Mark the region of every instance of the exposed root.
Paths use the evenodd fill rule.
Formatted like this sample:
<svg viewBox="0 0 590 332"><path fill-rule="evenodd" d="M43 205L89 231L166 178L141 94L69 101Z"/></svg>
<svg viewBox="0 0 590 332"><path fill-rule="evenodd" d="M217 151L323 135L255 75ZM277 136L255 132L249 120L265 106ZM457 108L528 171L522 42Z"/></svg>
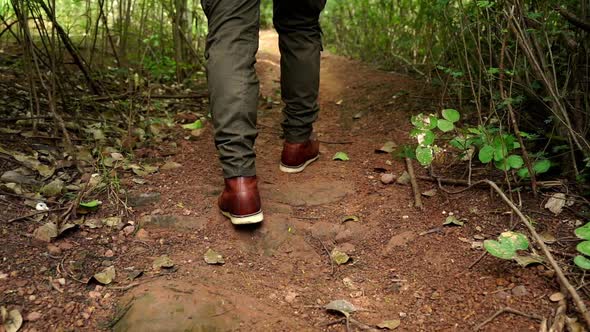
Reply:
<svg viewBox="0 0 590 332"><path fill-rule="evenodd" d="M532 319L537 321L541 321L544 319L543 318L536 315L530 314L525 313L514 309L509 307L504 307L497 311L491 316L478 325L476 326L475 331L479 330L484 326L492 321L497 317L503 313L511 313L517 315L518 315Z"/></svg>

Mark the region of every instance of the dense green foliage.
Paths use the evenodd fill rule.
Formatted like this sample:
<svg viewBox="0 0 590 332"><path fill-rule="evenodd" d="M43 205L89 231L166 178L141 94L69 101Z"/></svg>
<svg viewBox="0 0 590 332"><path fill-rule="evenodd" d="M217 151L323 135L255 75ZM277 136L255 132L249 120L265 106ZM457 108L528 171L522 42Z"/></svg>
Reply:
<svg viewBox="0 0 590 332"><path fill-rule="evenodd" d="M474 113L472 124L517 133L520 129L537 134L536 138L522 148L530 148L534 155L551 154L566 167L562 168L572 175L580 175L590 160L590 146L588 139L590 100L590 87L588 81L590 68L588 26L583 19L588 16L588 5L586 1L569 0L565 1L547 0L532 2L442 0L432 1L401 0L397 1L371 0L329 1L323 19L326 42L332 50L394 69L408 68L438 85L443 96L456 97L451 101L441 102L440 108L452 107Z"/></svg>

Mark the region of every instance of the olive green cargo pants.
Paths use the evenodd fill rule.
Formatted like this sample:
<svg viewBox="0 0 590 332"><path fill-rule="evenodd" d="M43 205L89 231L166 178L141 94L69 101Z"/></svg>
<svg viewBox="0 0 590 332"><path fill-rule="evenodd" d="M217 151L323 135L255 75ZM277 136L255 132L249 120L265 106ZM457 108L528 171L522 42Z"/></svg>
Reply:
<svg viewBox="0 0 590 332"><path fill-rule="evenodd" d="M206 46L207 72L211 111L215 133L215 143L218 150L225 178L241 176L252 176L256 174L254 145L257 134L256 126L259 85L254 66L256 61L255 56L258 49L260 0L201 0L202 6L208 19L209 32ZM282 125L286 140L294 143L306 141L311 134L319 109L317 101L319 85L320 53L322 48L319 16L325 5L326 0L274 0L273 21L279 36L279 47L281 55L281 95L286 106L283 110L284 118Z"/></svg>

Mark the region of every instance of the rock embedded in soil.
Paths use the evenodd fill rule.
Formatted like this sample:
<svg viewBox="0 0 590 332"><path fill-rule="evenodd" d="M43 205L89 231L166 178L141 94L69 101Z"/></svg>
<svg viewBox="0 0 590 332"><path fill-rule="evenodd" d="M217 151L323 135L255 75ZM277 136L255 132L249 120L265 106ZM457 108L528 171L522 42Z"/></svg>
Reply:
<svg viewBox="0 0 590 332"><path fill-rule="evenodd" d="M204 218L195 217L178 215L149 215L142 217L139 224L143 227L162 228L174 230L198 230L203 229L207 220Z"/></svg>
<svg viewBox="0 0 590 332"><path fill-rule="evenodd" d="M390 173L385 173L387 174L382 174L380 180L383 184L390 184L394 182L395 181L395 177L394 175Z"/></svg>
<svg viewBox="0 0 590 332"><path fill-rule="evenodd" d="M158 192L150 192L146 193L142 193L128 196L128 204L132 207L142 207L159 202L161 198L161 194Z"/></svg>
<svg viewBox="0 0 590 332"><path fill-rule="evenodd" d="M529 293L527 289L524 285L518 285L520 286L515 286L511 291L512 295L516 297L520 297L528 295Z"/></svg>
<svg viewBox="0 0 590 332"><path fill-rule="evenodd" d="M113 332L136 332L187 331L231 331L242 330L245 323L251 330L268 331L269 317L282 317L281 313L276 312L274 308L266 306L259 301L244 294L222 289L212 289L194 282L189 282L162 280L137 287L130 292L120 302L120 308L126 308L122 317L113 327Z"/></svg>

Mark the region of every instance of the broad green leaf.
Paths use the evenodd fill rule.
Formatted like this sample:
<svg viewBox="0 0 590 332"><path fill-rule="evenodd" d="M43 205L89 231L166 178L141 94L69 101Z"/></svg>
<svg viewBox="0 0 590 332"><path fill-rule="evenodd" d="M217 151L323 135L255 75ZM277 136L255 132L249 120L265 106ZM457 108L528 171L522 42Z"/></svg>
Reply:
<svg viewBox="0 0 590 332"><path fill-rule="evenodd" d="M437 124L437 119L435 116L429 115L424 115L421 113L419 114L411 117L411 122L416 128L430 130L436 128Z"/></svg>
<svg viewBox="0 0 590 332"><path fill-rule="evenodd" d="M95 208L101 205L102 203L101 201L97 200L91 200L93 201L84 202L80 202L80 206L85 208L89 208L90 209Z"/></svg>
<svg viewBox="0 0 590 332"><path fill-rule="evenodd" d="M450 121L443 119L439 119L438 122L437 126L441 131L446 132L450 131L454 129L454 124Z"/></svg>
<svg viewBox="0 0 590 332"><path fill-rule="evenodd" d="M190 130L193 130L203 128L203 124L201 120L199 119L192 123L188 124L182 125L182 128Z"/></svg>
<svg viewBox="0 0 590 332"><path fill-rule="evenodd" d="M528 240L525 235L516 232L508 231L500 234L498 241L492 240L485 240L483 244L485 249L491 254L496 257L504 259L511 259L515 257L517 250L524 250L528 249L529 244Z"/></svg>
<svg viewBox="0 0 590 332"><path fill-rule="evenodd" d="M590 269L590 259L580 255L578 255L574 257L574 261L575 265L583 269L588 270Z"/></svg>
<svg viewBox="0 0 590 332"><path fill-rule="evenodd" d="M497 137L496 137L493 142L494 146L494 155L493 157L495 161L499 161L505 159L508 153L505 143L503 142L501 138Z"/></svg>
<svg viewBox="0 0 590 332"><path fill-rule="evenodd" d="M501 170L506 171L510 169L510 166L508 164L506 159L502 160L493 162L496 167L497 168Z"/></svg>
<svg viewBox="0 0 590 332"><path fill-rule="evenodd" d="M531 176L530 175L528 168L520 168L517 173L519 177L523 178L527 178Z"/></svg>
<svg viewBox="0 0 590 332"><path fill-rule="evenodd" d="M547 172L551 166L551 162L547 159L543 159L543 160L536 161L533 165L533 169L535 173L535 174L539 174Z"/></svg>
<svg viewBox="0 0 590 332"><path fill-rule="evenodd" d="M590 240L590 223L588 223L576 229L575 230L574 232L577 237L586 240Z"/></svg>
<svg viewBox="0 0 590 332"><path fill-rule="evenodd" d="M433 160L433 151L432 147L428 146L418 146L416 149L416 158L420 163L421 165L425 166L431 164Z"/></svg>
<svg viewBox="0 0 590 332"><path fill-rule="evenodd" d="M419 145L424 146L431 145L434 143L435 137L434 133L432 131L428 130L425 131L421 130L413 130L411 133L412 137L416 138Z"/></svg>
<svg viewBox="0 0 590 332"><path fill-rule="evenodd" d="M344 152L338 152L333 156L333 160L346 161L350 160L349 159L348 155Z"/></svg>
<svg viewBox="0 0 590 332"><path fill-rule="evenodd" d="M517 155L510 155L506 160L507 164L512 168L517 169L522 167L524 163L523 159L521 156Z"/></svg>
<svg viewBox="0 0 590 332"><path fill-rule="evenodd" d="M582 241L584 242L580 242L576 247L577 251L585 255L590 256L590 241Z"/></svg>
<svg viewBox="0 0 590 332"><path fill-rule="evenodd" d="M478 157L480 161L481 162L485 164L490 162L493 158L494 152L495 151L493 147L489 145L485 145L479 150Z"/></svg>
<svg viewBox="0 0 590 332"><path fill-rule="evenodd" d="M460 114L457 110L451 109L444 109L442 112L442 114L443 118L453 123L458 121L460 118Z"/></svg>

